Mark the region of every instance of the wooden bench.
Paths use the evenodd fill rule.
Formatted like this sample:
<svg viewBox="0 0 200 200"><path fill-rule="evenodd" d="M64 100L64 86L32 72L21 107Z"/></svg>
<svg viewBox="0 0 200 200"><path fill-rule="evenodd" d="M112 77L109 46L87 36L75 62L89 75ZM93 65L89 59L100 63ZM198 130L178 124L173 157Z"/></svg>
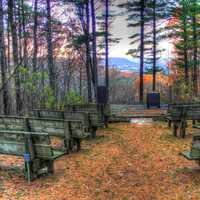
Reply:
<svg viewBox="0 0 200 200"><path fill-rule="evenodd" d="M69 112L74 113L78 113L83 112L81 113L86 113L89 115L89 119L90 127L92 127L93 136L94 138L96 134L96 130L105 126L107 127L108 125L108 119L110 115L110 106L108 105L87 104L82 104L84 105L66 105L65 108L65 113Z"/></svg>
<svg viewBox="0 0 200 200"><path fill-rule="evenodd" d="M51 119L55 119L70 120L81 121L83 127L86 132L91 133L91 129L90 125L89 116L87 113L81 113L83 112L76 113L60 111L56 110L38 109L32 109L34 110L29 110L28 114L30 117L34 117L39 119L43 118Z"/></svg>
<svg viewBox="0 0 200 200"><path fill-rule="evenodd" d="M200 135L193 135L193 139L192 143L191 150L190 152L184 152L180 154L186 158L186 159L191 160L200 161Z"/></svg>
<svg viewBox="0 0 200 200"><path fill-rule="evenodd" d="M177 133L179 127L180 129L180 135L183 139L185 136L186 132L187 122L188 120L192 120L193 122L197 120L200 120L200 104L170 104L168 108L168 112L166 118L169 124L169 126L170 128L172 123L173 125L173 135L177 137Z"/></svg>
<svg viewBox="0 0 200 200"><path fill-rule="evenodd" d="M49 136L54 137L60 138L63 142L63 151L67 153L71 150L73 150L76 148L77 151L81 149L81 139L87 137L89 133L84 128L81 121L73 120L63 120L59 119L43 118L23 117L7 116L0 116L0 130L26 131L33 132L45 132L49 134Z"/></svg>
<svg viewBox="0 0 200 200"><path fill-rule="evenodd" d="M31 132L12 130L0 130L0 153L2 154L19 156L24 158L24 174L26 179L30 182L35 179L42 174L51 174L54 172L54 168L53 164L54 160L64 155L63 151L54 150L51 145L49 134L40 132L40 133L35 132Z"/></svg>

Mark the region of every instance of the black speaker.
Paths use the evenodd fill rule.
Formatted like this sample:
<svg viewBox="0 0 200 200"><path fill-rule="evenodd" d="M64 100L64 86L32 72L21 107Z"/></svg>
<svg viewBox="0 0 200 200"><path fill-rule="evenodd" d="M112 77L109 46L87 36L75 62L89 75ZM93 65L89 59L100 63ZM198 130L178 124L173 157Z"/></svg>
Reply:
<svg viewBox="0 0 200 200"><path fill-rule="evenodd" d="M160 93L154 92L150 93L148 93L147 96L147 108L153 107L157 107L160 108Z"/></svg>
<svg viewBox="0 0 200 200"><path fill-rule="evenodd" d="M100 104L106 104L107 102L107 91L106 86L98 86L97 91L97 103Z"/></svg>

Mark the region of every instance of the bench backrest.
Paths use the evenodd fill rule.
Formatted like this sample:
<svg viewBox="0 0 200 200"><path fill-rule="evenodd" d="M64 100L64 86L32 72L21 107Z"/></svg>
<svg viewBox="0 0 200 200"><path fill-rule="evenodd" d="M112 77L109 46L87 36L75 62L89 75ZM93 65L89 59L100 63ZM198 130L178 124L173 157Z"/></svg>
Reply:
<svg viewBox="0 0 200 200"><path fill-rule="evenodd" d="M84 128L81 121L75 120L64 120L58 119L44 118L22 117L0 116L0 130L9 130L24 131L24 130L32 132L45 132L49 134L51 136L63 137L68 138L72 137L77 138L84 138L88 136L88 132Z"/></svg>
<svg viewBox="0 0 200 200"><path fill-rule="evenodd" d="M35 109L33 110L29 110L28 116L29 115L31 117L43 118L47 118L60 119L64 119L64 112L60 111L52 110Z"/></svg>
<svg viewBox="0 0 200 200"><path fill-rule="evenodd" d="M67 122L65 123L64 120L57 120L53 119L37 118L28 118L28 125L30 129L31 132L45 132L49 133L50 136L58 136L65 137L67 133L69 135L70 133L68 131L68 124ZM66 131L68 132L65 132L65 126L66 124Z"/></svg>
<svg viewBox="0 0 200 200"><path fill-rule="evenodd" d="M174 105L169 105L168 110L168 115L169 113L171 117L178 118L193 119L193 120L198 119L200 119L200 104L172 104Z"/></svg>
<svg viewBox="0 0 200 200"><path fill-rule="evenodd" d="M71 138L69 137L76 138L84 138L88 136L89 135L88 130L85 130L82 121L74 120L66 120L46 118L28 118L29 123L31 130L31 131L38 132L45 132L49 133L50 136L55 136L59 137L61 136Z"/></svg>
<svg viewBox="0 0 200 200"><path fill-rule="evenodd" d="M194 157L200 158L200 135L193 135L193 138L191 150L191 156Z"/></svg>
<svg viewBox="0 0 200 200"><path fill-rule="evenodd" d="M95 104L86 104L82 105L66 105L65 108L65 112L81 112L88 113L89 115L90 121L92 125L92 126L101 127L105 124L106 120L107 117L110 116L110 107L107 105L99 105L99 106Z"/></svg>
<svg viewBox="0 0 200 200"><path fill-rule="evenodd" d="M36 133L17 131L13 131L1 130L0 133L0 153L2 154L6 154L20 156L24 156L25 153L28 153L30 155L30 159L37 158L49 158L53 156L53 152L50 141L49 136L47 133Z"/></svg>
<svg viewBox="0 0 200 200"><path fill-rule="evenodd" d="M0 130L11 130L22 131L26 130L26 122L25 118L21 117L13 116L0 116Z"/></svg>
<svg viewBox="0 0 200 200"><path fill-rule="evenodd" d="M82 122L84 127L87 128L89 127L89 115L87 113L79 112L74 113L72 112L68 112L52 110L44 110L34 109L29 111L29 116L39 118L47 118L56 119L75 120L80 121Z"/></svg>
<svg viewBox="0 0 200 200"><path fill-rule="evenodd" d="M78 111L83 112L98 112L98 106L95 104L80 104L75 105L65 105L65 110L70 112L74 112Z"/></svg>

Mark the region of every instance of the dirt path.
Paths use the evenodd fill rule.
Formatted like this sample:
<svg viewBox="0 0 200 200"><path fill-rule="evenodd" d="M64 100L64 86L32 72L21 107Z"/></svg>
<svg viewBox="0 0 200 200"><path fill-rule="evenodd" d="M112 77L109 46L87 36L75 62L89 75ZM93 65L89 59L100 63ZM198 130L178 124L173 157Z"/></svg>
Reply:
<svg viewBox="0 0 200 200"><path fill-rule="evenodd" d="M98 137L95 141L86 141L83 145L83 150L79 153L68 155L60 159L55 162L55 173L53 176L43 177L35 181L29 186L23 177L13 173L0 171L0 199L7 200L23 199L32 200L168 200L187 200L191 199L200 200L200 170L194 169L195 163L187 161L178 154L184 150L189 149L191 141L191 134L185 139L176 138L172 137L166 124L156 123L143 125L127 124L116 124L110 125L110 128L106 130L99 130ZM6 159L2 155L0 160Z"/></svg>

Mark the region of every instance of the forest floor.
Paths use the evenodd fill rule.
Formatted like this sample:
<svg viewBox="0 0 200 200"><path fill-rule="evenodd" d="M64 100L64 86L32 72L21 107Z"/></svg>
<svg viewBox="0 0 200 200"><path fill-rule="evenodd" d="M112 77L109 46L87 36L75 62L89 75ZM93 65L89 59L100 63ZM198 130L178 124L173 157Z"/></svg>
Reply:
<svg viewBox="0 0 200 200"><path fill-rule="evenodd" d="M189 128L189 133L185 139L177 138L173 137L166 123L158 122L150 122L152 123L124 124L126 123L114 124L110 124L108 129L99 130L95 140L84 141L82 151L65 156L55 161L55 171L54 175L42 177L36 180L29 185L22 175L12 172L4 171L0 170L0 199L7 200L16 200L14 199L27 200L187 200L191 199L200 200L200 169L196 163L188 161L179 155L179 153L190 149L193 129ZM14 158L10 158L11 163L19 162ZM0 160L8 160L6 157L1 155Z"/></svg>

